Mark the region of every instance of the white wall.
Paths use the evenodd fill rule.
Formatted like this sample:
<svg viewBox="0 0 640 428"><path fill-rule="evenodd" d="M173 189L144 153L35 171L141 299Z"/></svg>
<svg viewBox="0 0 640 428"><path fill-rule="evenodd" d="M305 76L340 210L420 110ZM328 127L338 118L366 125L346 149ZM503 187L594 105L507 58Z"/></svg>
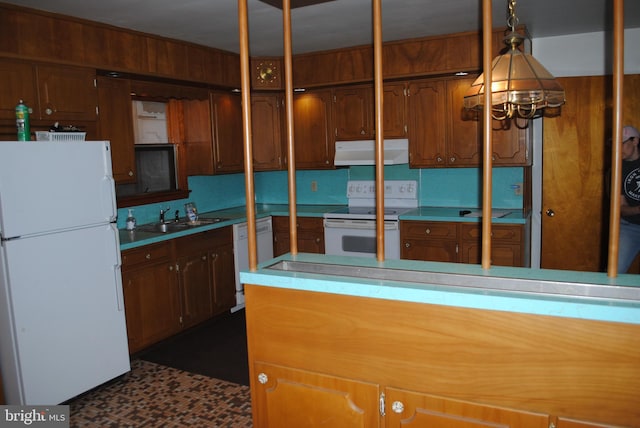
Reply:
<svg viewBox="0 0 640 428"><path fill-rule="evenodd" d="M533 56L556 77L581 76L603 75L612 73L612 58L613 42L611 34L602 32L532 39ZM535 268L540 266L541 230L541 218L542 148L542 119L533 121L533 181L531 266ZM625 30L624 68L626 74L640 74L640 28Z"/></svg>

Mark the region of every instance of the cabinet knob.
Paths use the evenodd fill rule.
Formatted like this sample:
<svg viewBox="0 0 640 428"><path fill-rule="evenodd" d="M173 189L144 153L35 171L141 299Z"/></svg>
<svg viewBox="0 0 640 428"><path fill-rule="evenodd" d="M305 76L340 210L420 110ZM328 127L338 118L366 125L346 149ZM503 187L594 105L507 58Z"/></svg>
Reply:
<svg viewBox="0 0 640 428"><path fill-rule="evenodd" d="M321 239L320 238L316 238L315 241L316 243L320 243L321 241Z"/></svg>
<svg viewBox="0 0 640 428"><path fill-rule="evenodd" d="M555 216L555 212L551 209L547 209L545 212L546 215L550 217L551 217Z"/></svg>
<svg viewBox="0 0 640 428"><path fill-rule="evenodd" d="M457 160L456 159L455 157L451 157L449 161L451 162L449 163L453 163Z"/></svg>
<svg viewBox="0 0 640 428"><path fill-rule="evenodd" d="M174 269L173 265L169 265L169 271L173 271Z"/></svg>
<svg viewBox="0 0 640 428"><path fill-rule="evenodd" d="M410 248L411 244L409 242L405 242L405 248Z"/></svg>
<svg viewBox="0 0 640 428"><path fill-rule="evenodd" d="M365 135L365 130L363 129L362 128L360 134L363 135Z"/></svg>
<svg viewBox="0 0 640 428"><path fill-rule="evenodd" d="M128 174L131 178L134 174L133 171L129 171Z"/></svg>
<svg viewBox="0 0 640 428"><path fill-rule="evenodd" d="M396 413L402 413L404 410L404 405L402 402L398 401L394 401L392 404L392 411Z"/></svg>
<svg viewBox="0 0 640 428"><path fill-rule="evenodd" d="M207 259L208 258L204 255L201 257L202 261L206 261Z"/></svg>
<svg viewBox="0 0 640 428"><path fill-rule="evenodd" d="M268 376L264 373L259 373L258 375L258 379L259 383L264 384L266 384L268 381Z"/></svg>
<svg viewBox="0 0 640 428"><path fill-rule="evenodd" d="M441 157L437 157L436 160L438 163L442 163L443 162L443 158Z"/></svg>
<svg viewBox="0 0 640 428"><path fill-rule="evenodd" d="M147 253L145 257L148 261L149 260L151 259L151 254L149 253Z"/></svg>
<svg viewBox="0 0 640 428"><path fill-rule="evenodd" d="M431 233L430 228L426 228L425 230L425 234L427 234L427 235Z"/></svg>

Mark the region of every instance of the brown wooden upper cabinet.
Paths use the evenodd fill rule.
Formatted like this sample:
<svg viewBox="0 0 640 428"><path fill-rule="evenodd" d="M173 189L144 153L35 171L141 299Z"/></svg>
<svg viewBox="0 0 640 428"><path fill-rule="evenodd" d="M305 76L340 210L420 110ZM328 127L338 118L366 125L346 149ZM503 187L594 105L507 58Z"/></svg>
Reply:
<svg viewBox="0 0 640 428"><path fill-rule="evenodd" d="M251 96L253 166L256 171L278 170L283 169L285 165L284 147L285 133L283 132L284 122L284 99L282 94L270 93L258 93Z"/></svg>
<svg viewBox="0 0 640 428"><path fill-rule="evenodd" d="M409 135L410 166L419 168L432 167L475 167L481 165L483 137L479 113L463 109L463 95L476 78L462 79L426 79L409 82L408 89ZM514 122L493 120L493 165L510 166L522 166L530 164L526 131L517 127Z"/></svg>
<svg viewBox="0 0 640 428"><path fill-rule="evenodd" d="M336 141L375 139L375 93L372 85L357 85L337 88L333 89L333 115L334 133ZM406 112L406 82L388 83L383 85L383 122L384 138L406 138L407 133Z"/></svg>
<svg viewBox="0 0 640 428"><path fill-rule="evenodd" d="M241 98L239 94L217 91L210 93L211 107L211 122L213 137L213 145L214 169L215 173L223 173L242 172L244 169L244 160L242 122L242 117Z"/></svg>
<svg viewBox="0 0 640 428"><path fill-rule="evenodd" d="M94 69L67 66L51 65L37 65L36 70L39 97L37 118L53 121L59 121L96 120L96 113L97 103L96 74Z"/></svg>
<svg viewBox="0 0 640 428"><path fill-rule="evenodd" d="M333 168L333 159L335 151L335 141L332 128L331 112L332 106L332 93L330 89L312 90L294 96L293 114L294 118L294 138L296 162L296 169L328 169Z"/></svg>
<svg viewBox="0 0 640 428"><path fill-rule="evenodd" d="M134 136L131 97L131 85L129 79L120 79L100 76L97 78L98 94L98 139L110 140L113 176L117 184L128 183L134 183L136 179L136 173L134 143Z"/></svg>
<svg viewBox="0 0 640 428"><path fill-rule="evenodd" d="M96 76L94 69L70 66L37 64L9 59L0 59L0 83L3 95L0 104L0 119L15 119L15 106L21 98L32 110L31 121L45 120L52 125L57 121L62 121L61 125L69 125L68 121L95 121L97 113L97 92L95 80Z"/></svg>

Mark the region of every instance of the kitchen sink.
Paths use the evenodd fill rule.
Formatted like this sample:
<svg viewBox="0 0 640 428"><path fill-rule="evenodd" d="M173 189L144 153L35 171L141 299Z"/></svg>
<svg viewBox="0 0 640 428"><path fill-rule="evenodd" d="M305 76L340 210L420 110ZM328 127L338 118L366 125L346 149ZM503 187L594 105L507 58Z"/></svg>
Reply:
<svg viewBox="0 0 640 428"><path fill-rule="evenodd" d="M191 222L185 219L177 222L153 223L141 225L137 227L137 230L142 232L159 233L171 233L186 230L195 227L213 224L228 220L227 218L216 217L214 218L201 218L194 222Z"/></svg>
<svg viewBox="0 0 640 428"><path fill-rule="evenodd" d="M171 223L154 223L141 225L136 228L139 231L145 232L160 233L167 233L176 232L188 229L190 226L186 223L176 222Z"/></svg>

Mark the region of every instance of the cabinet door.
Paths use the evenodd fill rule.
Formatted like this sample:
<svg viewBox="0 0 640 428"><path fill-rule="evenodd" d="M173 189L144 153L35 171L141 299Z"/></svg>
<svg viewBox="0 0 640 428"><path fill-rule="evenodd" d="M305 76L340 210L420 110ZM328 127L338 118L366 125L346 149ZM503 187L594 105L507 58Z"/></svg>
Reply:
<svg viewBox="0 0 640 428"><path fill-rule="evenodd" d="M447 80L448 110L449 119L447 141L447 159L449 166L480 166L482 162L483 133L482 124L482 118L479 112L465 109L463 105L464 95L473 82L475 78ZM494 165L526 165L530 164L525 130L518 128L513 120L494 120L492 122L492 160ZM525 123L519 123L522 127Z"/></svg>
<svg viewBox="0 0 640 428"><path fill-rule="evenodd" d="M210 272L210 265L207 252L198 252L198 253L186 255L178 258L177 262L179 283L182 297L182 316L183 328L187 328L203 321L211 317L212 313L212 298Z"/></svg>
<svg viewBox="0 0 640 428"><path fill-rule="evenodd" d="M179 163L186 171L186 176L197 175L212 175L214 172L214 163L213 146L211 124L211 112L209 100L184 100L180 101L183 110L184 140L181 144L184 153L185 161Z"/></svg>
<svg viewBox="0 0 640 428"><path fill-rule="evenodd" d="M333 159L335 151L335 141L333 135L331 121L331 90L319 90L317 91L309 91L295 96L293 109L294 123L294 133L296 169L326 169L333 168Z"/></svg>
<svg viewBox="0 0 640 428"><path fill-rule="evenodd" d="M407 138L407 106L406 87L405 83L395 83L393 84L385 84L383 90L384 94L383 105L383 129L385 138Z"/></svg>
<svg viewBox="0 0 640 428"><path fill-rule="evenodd" d="M212 295L213 315L227 311L235 305L235 272L233 252L233 246L230 242L229 244L217 246L215 250L210 252L209 257L212 274Z"/></svg>
<svg viewBox="0 0 640 428"><path fill-rule="evenodd" d="M335 130L335 135L336 141L370 139L374 138L374 123L373 114L374 109L373 104L374 99L372 86L359 86L334 89L333 94L333 119Z"/></svg>
<svg viewBox="0 0 640 428"><path fill-rule="evenodd" d="M325 254L324 230L323 223L321 218L304 217L298 217L297 222L297 237L298 251L308 253ZM289 217L273 217L274 257L284 254L290 251Z"/></svg>
<svg viewBox="0 0 640 428"><path fill-rule="evenodd" d="M522 427L533 428L549 428L549 415L478 404L392 388L385 388L386 404L387 409L385 423L386 428L482 428L509 427L518 428Z"/></svg>
<svg viewBox="0 0 640 428"><path fill-rule="evenodd" d="M98 93L98 139L109 140L111 145L111 153L113 176L117 184L130 183L135 183L136 179L133 120L132 115L131 86L129 80L104 77L97 77Z"/></svg>
<svg viewBox="0 0 640 428"><path fill-rule="evenodd" d="M243 161L244 157L243 142L242 119L241 99L239 95L219 92L213 92L211 95L212 113L212 121L214 149L214 165L216 173L242 172L244 169L244 165Z"/></svg>
<svg viewBox="0 0 640 428"><path fill-rule="evenodd" d="M283 165L282 159L283 145L282 129L283 125L281 112L284 110L281 108L283 99L280 95L274 94L260 94L251 96L252 112L252 137L254 169L260 171L281 169Z"/></svg>
<svg viewBox="0 0 640 428"><path fill-rule="evenodd" d="M524 251L523 246L523 232L524 227L519 225L492 225L491 242L491 265L522 267L525 262L523 258ZM481 263L482 254L481 231L481 226L477 224L461 224L461 256L460 261L464 263L477 264Z"/></svg>
<svg viewBox="0 0 640 428"><path fill-rule="evenodd" d="M464 95L475 79L457 79L447 81L447 103L448 124L447 147L447 164L450 166L479 166L482 162L482 128L479 124L478 120L480 116L476 111L468 110L464 108Z"/></svg>
<svg viewBox="0 0 640 428"><path fill-rule="evenodd" d="M140 249L130 251L130 259L147 260L153 260L149 262L142 262L129 269L123 262L123 285L129 344L130 353L133 353L170 336L181 330L178 284L173 263L166 259L154 260L153 250Z"/></svg>
<svg viewBox="0 0 640 428"><path fill-rule="evenodd" d="M39 118L48 120L52 122L59 121L72 121L83 120L96 121L97 100L96 77L94 69L66 66L52 66L38 65L36 69L39 95Z"/></svg>
<svg viewBox="0 0 640 428"><path fill-rule="evenodd" d="M294 369L257 362L254 365L252 384L254 388L254 424L261 427L354 427L371 428L379 426L379 387L375 384L314 373L309 371Z"/></svg>
<svg viewBox="0 0 640 428"><path fill-rule="evenodd" d="M33 66L29 63L2 59L0 62L0 92L2 95L0 98L0 119L9 119L15 121L15 108L21 98L27 107L30 107L33 111L32 115L37 113L37 93L35 79L35 74ZM14 134L12 139L16 139Z"/></svg>
<svg viewBox="0 0 640 428"><path fill-rule="evenodd" d="M447 222L408 221L403 221L400 223L401 243L401 259L429 261L450 262L458 262L457 223Z"/></svg>
<svg viewBox="0 0 640 428"><path fill-rule="evenodd" d="M408 101L409 109L409 162L411 167L427 167L442 166L446 165L445 138L445 120L446 86L444 81L434 80L424 80L410 83Z"/></svg>

